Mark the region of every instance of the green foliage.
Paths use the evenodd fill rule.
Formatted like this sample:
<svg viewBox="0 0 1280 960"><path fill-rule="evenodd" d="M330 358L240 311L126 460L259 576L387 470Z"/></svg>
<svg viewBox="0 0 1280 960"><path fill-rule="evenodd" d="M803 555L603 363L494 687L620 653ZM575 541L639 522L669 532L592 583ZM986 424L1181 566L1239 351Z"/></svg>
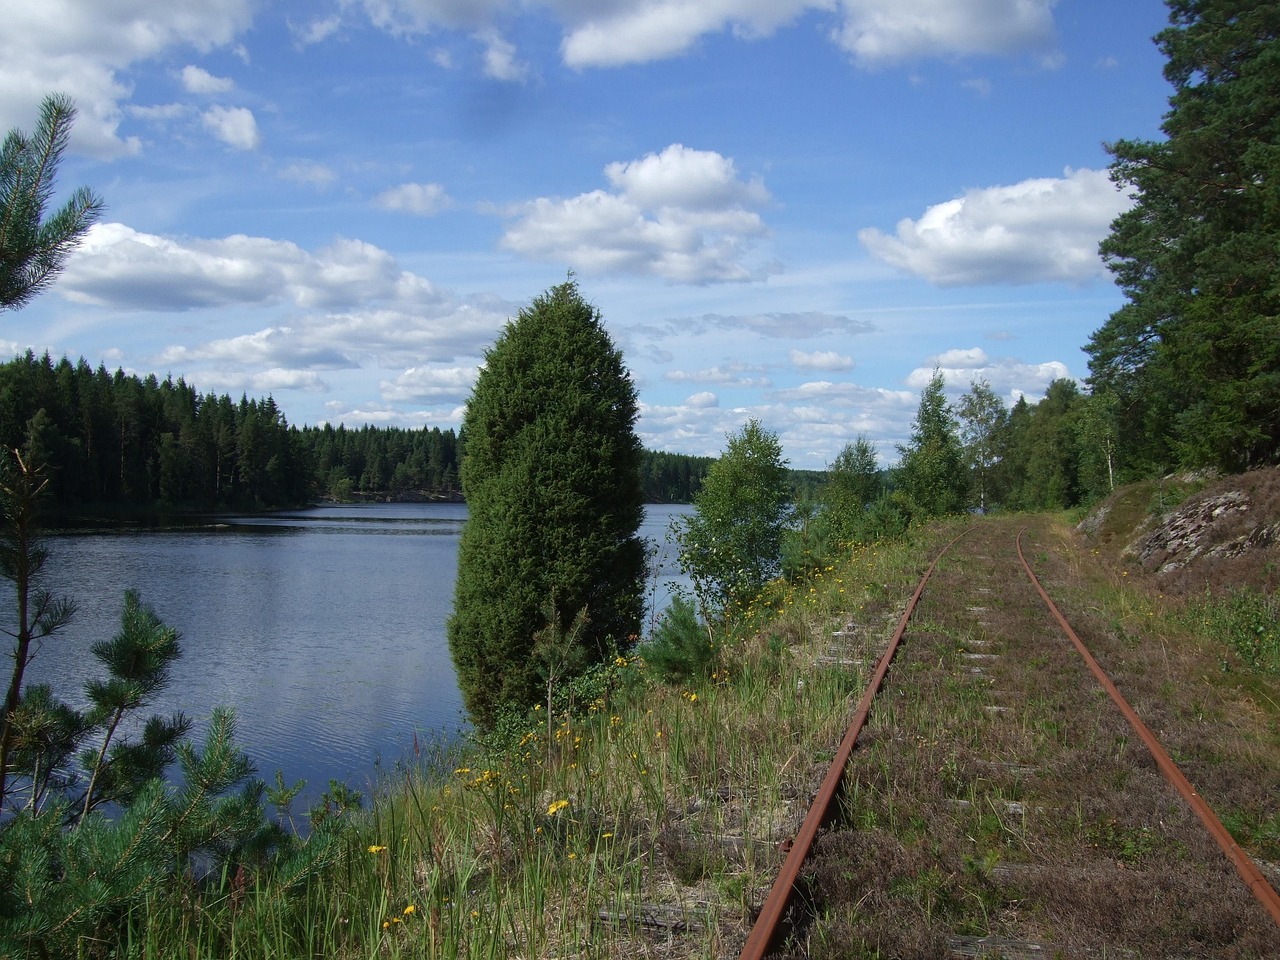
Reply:
<svg viewBox="0 0 1280 960"><path fill-rule="evenodd" d="M705 677L714 663L716 654L708 627L700 621L695 604L688 598L677 594L660 618L650 637L639 650L646 664L667 682L676 682Z"/></svg>
<svg viewBox="0 0 1280 960"><path fill-rule="evenodd" d="M1110 145L1112 179L1136 195L1137 205L1117 218L1101 249L1128 301L1092 336L1088 348L1093 392L1117 396L1119 452L1122 462L1151 476L1180 465L1238 470L1280 459L1280 340L1275 330L1280 308L1280 152L1280 16L1273 5L1232 0L1169 0L1171 25L1155 38L1167 58L1164 74L1174 88L1160 141L1119 141Z"/></svg>
<svg viewBox="0 0 1280 960"><path fill-rule="evenodd" d="M1219 598L1207 596L1201 601L1188 604L1184 618L1192 625L1226 642L1248 666L1270 673L1280 673L1280 594L1241 589Z"/></svg>
<svg viewBox="0 0 1280 960"><path fill-rule="evenodd" d="M603 661L613 648L627 650L638 630L643 606L645 547L637 532L644 512L639 472L643 451L634 430L638 409L635 389L597 311L583 299L572 280L541 295L510 324L489 351L464 415L465 454L461 479L470 515L461 535L454 612L448 624L449 643L467 710L478 725L491 724L503 702L526 706L539 700L544 687L538 659L531 657L537 633L548 626L543 606L553 599L561 631L568 632L568 620L585 608L589 621L574 639L583 652L579 668Z"/></svg>
<svg viewBox="0 0 1280 960"><path fill-rule="evenodd" d="M672 525L679 544L681 567L693 580L704 609L718 614L732 604L744 603L757 594L762 586L781 572L782 539L792 516L787 466L778 437L753 418L738 433L729 435L726 450L712 467L694 502L695 512Z"/></svg>
<svg viewBox="0 0 1280 960"><path fill-rule="evenodd" d="M879 473L874 445L866 434L862 434L852 443L846 444L828 468L828 478L819 495L821 510L834 538L846 542L854 542L866 511L882 494L883 483Z"/></svg>
<svg viewBox="0 0 1280 960"><path fill-rule="evenodd" d="M80 761L90 775L83 806L84 816L104 802L130 803L147 783L162 776L167 765L174 759L176 745L189 729L191 723L179 713L168 719L153 715L145 724L141 737L131 740L116 737L124 718L149 705L152 698L169 684L171 664L181 656L178 631L165 627L153 610L142 603L136 591L130 590L126 592L120 631L110 640L93 645L92 654L107 670L106 678L89 680L84 689L90 705L86 718L89 725L102 731L101 745L83 752Z"/></svg>
<svg viewBox="0 0 1280 960"><path fill-rule="evenodd" d="M928 386L924 389L913 425L909 444L898 448L901 459L896 479L901 502L913 519L935 517L962 512L967 502L967 480L963 453L954 416L944 397L945 380L940 371L935 371Z"/></svg>
<svg viewBox="0 0 1280 960"><path fill-rule="evenodd" d="M1003 404L991 389L989 382L984 377L971 382L970 390L961 397L956 409L965 459L972 476L971 488L976 495L978 508L985 513L991 503L999 498L994 482L1002 456L1006 433L1005 428L1008 416Z"/></svg>
<svg viewBox="0 0 1280 960"><path fill-rule="evenodd" d="M0 310L22 308L58 277L70 252L101 214L103 202L86 187L75 190L63 206L46 219L45 210L54 193L56 176L76 112L72 101L62 94L45 97L35 131L29 136L16 129L10 131L0 148Z"/></svg>

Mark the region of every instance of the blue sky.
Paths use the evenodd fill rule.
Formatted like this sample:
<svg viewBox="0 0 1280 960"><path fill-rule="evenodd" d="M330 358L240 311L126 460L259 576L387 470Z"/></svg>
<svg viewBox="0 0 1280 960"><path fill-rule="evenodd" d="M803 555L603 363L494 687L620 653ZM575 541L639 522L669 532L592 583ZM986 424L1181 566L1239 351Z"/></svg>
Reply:
<svg viewBox="0 0 1280 960"><path fill-rule="evenodd" d="M0 314L0 351L44 350L142 374L183 376L203 392L272 394L292 422L456 427L485 350L525 303L573 271L625 356L641 397L640 435L649 448L713 455L750 416L778 433L794 466L820 469L862 432L893 462L933 368L943 369L954 396L983 376L1003 398L1040 397L1052 378L1087 376L1083 344L1122 300L1095 252L1113 217L1132 202L1107 180L1104 141L1157 137L1169 91L1152 37L1168 20L1160 0L358 0L268 3L251 0L0 0L0 128L32 129L42 95L68 92L80 110L59 186L92 185L108 208L55 287L25 310Z"/></svg>

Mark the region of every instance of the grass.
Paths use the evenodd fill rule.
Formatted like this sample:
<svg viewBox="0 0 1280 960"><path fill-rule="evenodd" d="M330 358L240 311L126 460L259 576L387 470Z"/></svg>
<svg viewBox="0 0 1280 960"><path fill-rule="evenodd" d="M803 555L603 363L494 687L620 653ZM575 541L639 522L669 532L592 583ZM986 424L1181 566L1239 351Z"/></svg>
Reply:
<svg viewBox="0 0 1280 960"><path fill-rule="evenodd" d="M452 747L437 745L382 784L366 810L349 818L335 863L290 893L251 878L226 877L207 888L183 883L129 917L124 954L145 957L311 957L344 958L563 956L615 957L714 957L737 951L782 859L776 844L795 832L890 627L879 615L908 589L922 554L919 542L860 548L800 586L772 585L757 600L738 609L707 674L674 686L658 681L639 657L618 658L603 694L576 717L534 708L509 736ZM858 633L866 666L853 669L830 662L831 635L851 622L874 624Z"/></svg>
<svg viewBox="0 0 1280 960"><path fill-rule="evenodd" d="M365 811L347 814L339 853L325 869L288 889L256 877L227 876L208 886L179 882L128 917L121 944L79 945L84 956L271 958L719 957L736 955L783 858L776 845L794 834L902 607L929 558L962 527L951 522L899 542L852 550L799 585L774 584L735 613L705 673L670 685L634 656L614 661L599 696L575 716L533 708L501 738L431 745L385 780ZM1184 819L1163 795L1138 746L1092 693L1079 710L1082 670L1073 651L1019 619L1040 602L1012 592L1009 574L996 572L991 543L942 563L856 752L836 829L822 835L788 949L813 957L938 957L952 935L1017 935L1080 949L1173 940L1197 955L1218 956L1215 937L1236 937L1239 956L1251 956L1248 906L1211 888L1203 909L1153 924L1140 897L1150 883L1177 902L1191 882L1212 887L1218 874L1203 874L1199 842L1183 840ZM1261 621L1254 607L1211 613L1175 602L1082 546L1063 528L1042 520L1028 554L1069 618L1087 625L1100 658L1119 673L1138 711L1158 730L1246 849L1276 860L1280 756L1280 694L1265 668L1203 631L1225 616L1245 639ZM1009 534L1009 522L986 518L974 529Z"/></svg>

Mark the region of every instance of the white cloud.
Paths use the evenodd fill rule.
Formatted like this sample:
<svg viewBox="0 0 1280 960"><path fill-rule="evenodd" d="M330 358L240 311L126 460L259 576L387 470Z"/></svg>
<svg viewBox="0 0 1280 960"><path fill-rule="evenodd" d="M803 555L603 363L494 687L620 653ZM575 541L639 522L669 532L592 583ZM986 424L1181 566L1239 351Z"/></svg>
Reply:
<svg viewBox="0 0 1280 960"><path fill-rule="evenodd" d="M750 38L766 36L810 8L831 6L824 0L713 0L693 4L685 0L639 0L629 3L592 4L584 9L584 3L562 0L557 5L572 24L561 45L563 62L572 67L613 66L668 58L685 52L703 35L731 28L736 35Z"/></svg>
<svg viewBox="0 0 1280 960"><path fill-rule="evenodd" d="M850 357L841 355L834 351L818 351L807 353L793 348L789 353L789 358L792 365L800 369L808 369L832 372L848 372L854 368L854 360Z"/></svg>
<svg viewBox="0 0 1280 960"><path fill-rule="evenodd" d="M767 231L760 214L749 208L767 201L769 195L758 178L740 180L733 161L713 152L697 151L675 143L663 151L629 163L609 163L604 173L618 192L596 190L567 199L540 198L517 207L502 240L502 247L532 258L566 264L581 272L651 274L679 284L750 280L761 272L745 261L754 241Z"/></svg>
<svg viewBox="0 0 1280 960"><path fill-rule="evenodd" d="M966 392L974 380L985 379L995 393L1005 395L1011 403L1023 394L1033 399L1040 398L1055 379L1071 379L1071 373L1066 364L1060 361L1027 362L1013 357L992 358L980 347L950 349L927 359L925 364L912 370L905 380L907 386L919 390L927 386L936 370L943 375L949 392L956 395Z"/></svg>
<svg viewBox="0 0 1280 960"><path fill-rule="evenodd" d="M261 137L254 115L248 108L215 106L204 112L202 118L203 124L217 139L237 149L244 150L255 150L261 145Z"/></svg>
<svg viewBox="0 0 1280 960"><path fill-rule="evenodd" d="M440 297L425 279L400 270L392 254L363 241L340 239L313 254L288 241L239 235L216 239L179 239L140 232L120 223L108 222L94 225L69 260L57 290L63 296L77 302L135 310L177 311L242 304L261 305L288 302L305 309L349 309L361 304L384 302L408 307L437 303Z"/></svg>
<svg viewBox="0 0 1280 960"><path fill-rule="evenodd" d="M328 186L336 180L337 175L332 169L323 164L306 161L298 161L287 165L279 172L282 178L303 184L323 188Z"/></svg>
<svg viewBox="0 0 1280 960"><path fill-rule="evenodd" d="M300 47L310 46L322 42L337 33L342 23L341 17L336 15L300 24L296 24L290 21L289 28L295 43Z"/></svg>
<svg viewBox="0 0 1280 960"><path fill-rule="evenodd" d="M452 366L424 365L409 368L399 375L392 381L382 381L380 385L382 399L390 403L450 400L461 403L469 396L479 372L479 366Z"/></svg>
<svg viewBox="0 0 1280 960"><path fill-rule="evenodd" d="M715 393L708 391L704 391L692 395L686 399L685 403L692 408L702 409L714 408L719 406L719 401L718 397Z"/></svg>
<svg viewBox="0 0 1280 960"><path fill-rule="evenodd" d="M1058 0L842 0L843 23L833 34L833 39L858 62L869 66L927 57L965 55L1002 55L1028 52L1051 56L1055 40L1052 10Z"/></svg>
<svg viewBox="0 0 1280 960"><path fill-rule="evenodd" d="M764 374L763 369L736 362L695 371L672 370L665 373L663 379L672 382L702 383L713 384L726 387L747 388L769 387L772 383Z"/></svg>
<svg viewBox="0 0 1280 960"><path fill-rule="evenodd" d="M405 212L422 216L432 216L449 206L451 201L442 185L434 183L405 183L382 192L374 200L374 204L382 209Z"/></svg>
<svg viewBox="0 0 1280 960"><path fill-rule="evenodd" d="M230 92L234 87L234 83L231 79L214 76L198 66L188 65L181 72L181 77L184 88L188 93L203 94L212 94Z"/></svg>
<svg viewBox="0 0 1280 960"><path fill-rule="evenodd" d="M494 31L486 30L476 36L485 45L483 74L489 78L506 82L523 82L529 74L529 65L517 59L515 46Z"/></svg>
<svg viewBox="0 0 1280 960"><path fill-rule="evenodd" d="M941 286L1051 282L1082 284L1106 274L1096 247L1106 235L1113 219L1132 204L1128 196L1111 182L1106 171L1068 169L1063 178L1030 179L1013 185L969 190L962 197L930 206L918 220L902 219L893 237L871 227L858 232L859 240L874 256L906 272Z"/></svg>
<svg viewBox="0 0 1280 960"><path fill-rule="evenodd" d="M187 47L202 53L229 45L252 22L254 0L207 0L197 3L162 0L136 0L122 8L119 4L87 3L82 0L45 0L5 5L5 28L0 33L0 128L30 127L41 99L51 90L65 91L76 101L80 116L71 134L74 149L104 157L135 153L142 147L137 139L120 137L118 130L123 114L121 104L132 95L132 87L120 74L135 63L157 58L174 48Z"/></svg>

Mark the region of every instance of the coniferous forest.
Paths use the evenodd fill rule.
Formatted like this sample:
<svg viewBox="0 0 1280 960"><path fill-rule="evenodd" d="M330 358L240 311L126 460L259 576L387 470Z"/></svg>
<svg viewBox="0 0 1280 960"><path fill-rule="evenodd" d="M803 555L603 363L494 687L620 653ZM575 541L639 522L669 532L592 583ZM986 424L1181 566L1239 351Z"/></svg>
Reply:
<svg viewBox="0 0 1280 960"><path fill-rule="evenodd" d="M459 498L460 438L452 428L293 426L272 397L255 399L203 393L181 378L132 375L30 352L0 366L0 445L33 453L35 461L46 465L51 479L48 507L57 513L106 513L159 510L255 509L296 505L320 498L347 499L376 496L415 500ZM646 498L651 502L689 502L712 459L665 452L646 452L642 473Z"/></svg>

